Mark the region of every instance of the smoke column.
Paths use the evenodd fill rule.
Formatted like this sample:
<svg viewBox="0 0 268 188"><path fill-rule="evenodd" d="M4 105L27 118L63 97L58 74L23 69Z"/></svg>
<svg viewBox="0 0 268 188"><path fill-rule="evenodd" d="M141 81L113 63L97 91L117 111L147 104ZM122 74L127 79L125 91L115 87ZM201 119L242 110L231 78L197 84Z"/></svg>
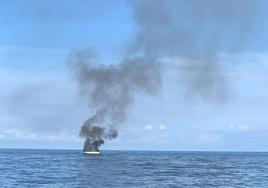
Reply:
<svg viewBox="0 0 268 188"><path fill-rule="evenodd" d="M164 59L171 59L182 58L186 60L181 64L178 74L186 83L186 89L189 95L220 100L226 97L228 89L227 85L224 79L224 74L218 63L219 56L219 52L232 52L241 50L249 37L250 28L254 28L254 24L258 1L252 0L224 0L220 1L214 0L204 0L200 1L194 0L136 0L130 2L133 13L133 17L137 28L135 36L125 51L125 55L122 61L113 66L96 66L94 55L91 51L86 50L74 51L70 57L78 81L81 94L87 98L89 106L94 115L84 122L81 128L80 136L86 138L84 151L99 150L99 146L104 143L104 140L117 138L118 132L118 128L125 120L127 116L128 110L134 102L136 94L157 95L161 87L162 73L163 75L162 67L165 63Z"/></svg>
<svg viewBox="0 0 268 188"><path fill-rule="evenodd" d="M71 60L75 62L75 70L79 82L81 94L85 96L88 100L90 109L96 113L82 124L80 136L86 138L84 149L85 151L99 150L99 146L104 143L104 139L113 139L117 137L118 133L117 129L122 122L126 119L127 111L134 101L135 95L140 93L150 95L156 95L158 92L161 85L161 79L158 64L153 60L145 58L132 58L126 59L121 63L114 66L107 66L95 67L92 62L94 58L88 50L76 52L71 55Z"/></svg>

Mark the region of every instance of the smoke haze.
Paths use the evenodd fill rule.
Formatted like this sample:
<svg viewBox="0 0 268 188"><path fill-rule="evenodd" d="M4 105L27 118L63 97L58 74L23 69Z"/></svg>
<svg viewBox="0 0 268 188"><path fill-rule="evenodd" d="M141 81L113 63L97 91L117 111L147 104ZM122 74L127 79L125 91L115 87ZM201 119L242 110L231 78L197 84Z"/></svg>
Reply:
<svg viewBox="0 0 268 188"><path fill-rule="evenodd" d="M218 0L206 0L202 1L190 0L169 0L165 1L159 0L147 0L145 1L140 0L136 1L131 1L133 8L133 13L137 26L137 33L131 44L129 51L147 56L151 56L158 59L165 58L170 59L183 58L184 62L180 62L179 78L186 82L186 91L188 96L195 97L195 96L219 101L224 100L228 95L228 84L223 77L224 69L218 63L219 59L218 54L221 52L237 52L243 49L252 38L251 34L255 27L259 1L247 0L236 0L238 1L226 0L222 1Z"/></svg>

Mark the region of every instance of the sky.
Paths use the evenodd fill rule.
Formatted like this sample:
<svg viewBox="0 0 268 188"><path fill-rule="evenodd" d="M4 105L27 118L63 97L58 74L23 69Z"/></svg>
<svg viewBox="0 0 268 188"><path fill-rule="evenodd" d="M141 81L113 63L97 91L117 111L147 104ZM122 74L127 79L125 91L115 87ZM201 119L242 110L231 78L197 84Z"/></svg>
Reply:
<svg viewBox="0 0 268 188"><path fill-rule="evenodd" d="M5 0L0 2L0 129L0 148L16 148L81 149L83 145L83 139L79 137L80 126L89 116L91 112L86 103L80 97L76 81L71 72L67 62L69 54L75 49L94 49L98 54L100 64L117 64L124 53L124 48L137 32L137 27L133 19L133 11L128 1L124 0L85 0L73 1L63 0L49 1L41 0L11 1ZM166 65L162 91L158 96L152 97L137 95L135 103L129 111L127 121L120 126L118 139L107 141L101 148L106 149L147 150L167 150L190 151L194 150L209 151L268 151L268 99L268 42L268 28L265 1L259 1L263 4L258 10L253 30L245 28L251 32L250 40L239 50L230 51L223 48L218 51L222 73L228 85L228 100L218 102L196 97L188 97L185 91L185 82L175 70L180 69L182 57L177 57L168 61ZM231 40L227 35L225 40Z"/></svg>

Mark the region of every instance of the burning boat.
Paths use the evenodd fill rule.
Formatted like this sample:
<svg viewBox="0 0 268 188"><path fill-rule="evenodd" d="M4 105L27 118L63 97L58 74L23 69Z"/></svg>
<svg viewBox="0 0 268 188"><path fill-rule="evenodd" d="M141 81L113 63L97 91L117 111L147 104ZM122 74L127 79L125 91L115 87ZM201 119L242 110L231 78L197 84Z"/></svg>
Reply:
<svg viewBox="0 0 268 188"><path fill-rule="evenodd" d="M96 155L100 154L99 146L105 142L102 139L97 141L93 141L93 143L90 139L86 139L84 146L83 152L86 154L91 154Z"/></svg>

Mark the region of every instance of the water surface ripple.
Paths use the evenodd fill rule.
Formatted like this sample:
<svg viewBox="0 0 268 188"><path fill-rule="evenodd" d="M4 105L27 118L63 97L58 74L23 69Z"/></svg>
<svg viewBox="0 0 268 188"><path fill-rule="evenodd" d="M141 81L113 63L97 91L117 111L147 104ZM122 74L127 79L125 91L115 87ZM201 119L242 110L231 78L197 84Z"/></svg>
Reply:
<svg viewBox="0 0 268 188"><path fill-rule="evenodd" d="M91 187L95 188L102 187L114 187L118 188L135 187L155 187L159 188L172 187L202 187L206 188L211 187L268 187L268 153L225 152L178 152L134 151L105 151L100 155L96 156L86 155L77 150L46 150L0 149L0 187L51 187L55 188L64 187L70 188L77 187Z"/></svg>

